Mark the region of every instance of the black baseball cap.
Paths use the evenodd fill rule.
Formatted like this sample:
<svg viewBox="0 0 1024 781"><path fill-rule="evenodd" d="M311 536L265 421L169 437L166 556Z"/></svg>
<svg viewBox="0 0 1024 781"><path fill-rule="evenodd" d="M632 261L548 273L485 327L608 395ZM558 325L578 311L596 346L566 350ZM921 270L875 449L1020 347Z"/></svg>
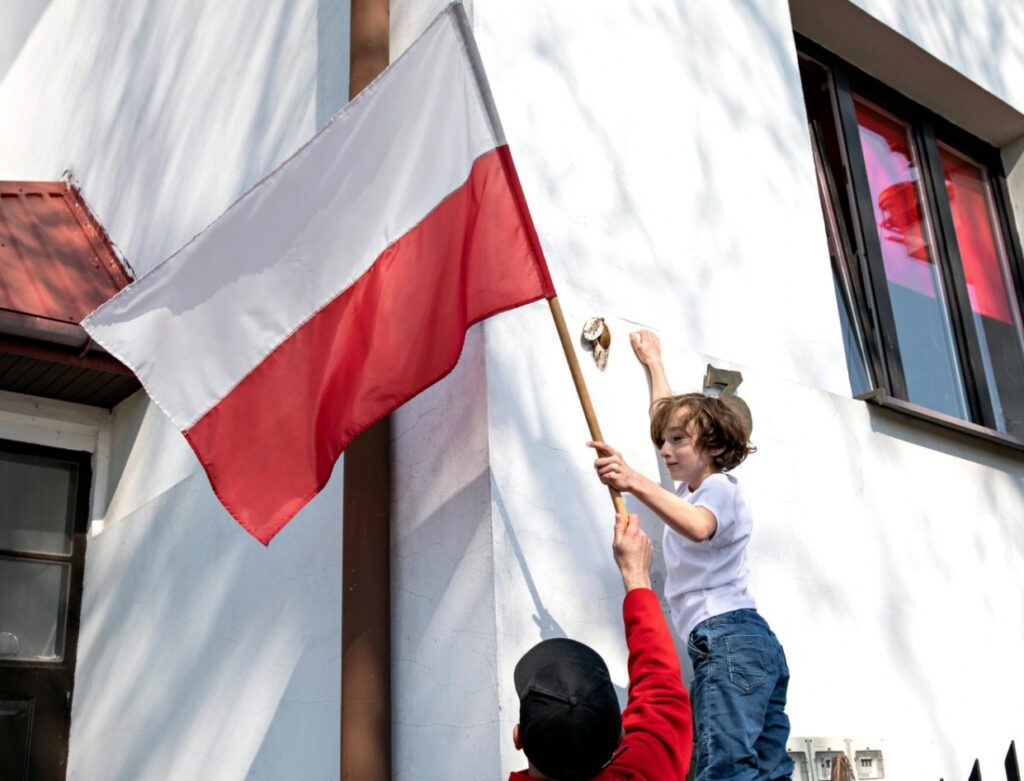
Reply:
<svg viewBox="0 0 1024 781"><path fill-rule="evenodd" d="M541 772L560 781L586 781L598 774L611 758L620 741L622 726L618 700L605 662L594 650L579 642L563 638L542 641L525 654L514 669L514 682L520 701L520 739L528 759Z"/></svg>

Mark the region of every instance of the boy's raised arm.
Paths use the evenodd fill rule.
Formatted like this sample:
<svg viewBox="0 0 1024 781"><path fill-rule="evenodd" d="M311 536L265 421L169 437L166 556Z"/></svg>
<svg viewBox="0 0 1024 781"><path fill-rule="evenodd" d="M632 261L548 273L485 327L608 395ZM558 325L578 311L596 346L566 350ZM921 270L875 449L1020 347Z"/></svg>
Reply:
<svg viewBox="0 0 1024 781"><path fill-rule="evenodd" d="M659 399L670 397L673 395L663 367L659 337L651 331L644 329L630 334L631 345L639 360L645 367L649 375L651 386L651 409Z"/></svg>

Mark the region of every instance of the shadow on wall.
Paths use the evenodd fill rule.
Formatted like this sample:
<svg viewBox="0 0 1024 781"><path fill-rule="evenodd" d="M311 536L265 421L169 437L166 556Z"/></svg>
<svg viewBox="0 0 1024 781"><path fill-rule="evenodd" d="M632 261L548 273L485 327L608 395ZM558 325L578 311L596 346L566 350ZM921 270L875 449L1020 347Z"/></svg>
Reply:
<svg viewBox="0 0 1024 781"><path fill-rule="evenodd" d="M494 495L494 506L498 511L505 531L505 535L532 599L535 611L532 618L539 630L539 638L536 642L556 638L564 638L569 636L544 605L540 593L520 544L499 489L496 484L492 484ZM617 684L612 682L621 710L626 707L628 696L628 687ZM616 672L612 671L613 679Z"/></svg>
<svg viewBox="0 0 1024 781"><path fill-rule="evenodd" d="M988 0L967 6L954 2L942 3L942 13L936 13L934 0L904 0L891 4L895 9L894 25L902 34L936 53L942 58L951 60L956 68L1001 96L1013 96L1004 71L999 66L1008 64L1004 54L1014 53L1016 43L1008 37L1008 33L1024 30L1024 9L1019 4ZM869 4L859 0L858 5L864 6Z"/></svg>
<svg viewBox="0 0 1024 781"><path fill-rule="evenodd" d="M3 24L0 28L0 85L12 64L16 61L25 43L29 39L40 20L52 4L52 0L14 0L14 2L5 3Z"/></svg>
<svg viewBox="0 0 1024 781"><path fill-rule="evenodd" d="M338 480L266 549L243 532L218 504L201 473L191 477L90 542L72 724L70 778L152 779L175 778L336 778L337 752L323 749L336 744L339 729L340 525L329 509L340 506Z"/></svg>
<svg viewBox="0 0 1024 781"><path fill-rule="evenodd" d="M493 524L508 550L495 553L501 575L523 585L521 604L504 608L509 624L503 631L515 630L514 652L523 652L538 641L563 635L587 642L604 651L616 680L624 680L625 666L618 670L616 657L625 652L621 620L622 586L612 553L614 513L606 488L600 485L590 466L593 451L583 446L589 435L546 312L539 307L523 316L536 318L551 338L532 345L504 343L505 334L489 339L488 380L491 387L502 390L489 397L492 479ZM663 594L665 569L661 546L663 524L645 507L628 494L624 498L629 512L637 513L655 548L651 585L659 596ZM678 652L685 665L685 644L676 638ZM505 323L492 330L485 323L485 333L504 332ZM671 490L667 473L657 477ZM643 371L637 363L637 383L642 383ZM644 428L637 427L637 435L646 439ZM512 350L529 352L528 360ZM530 615L533 627L521 620ZM640 405L636 411L646 417Z"/></svg>
<svg viewBox="0 0 1024 781"><path fill-rule="evenodd" d="M538 641L556 638L567 638L565 631L545 606L519 541L500 490L497 485L492 483L491 487L493 492L493 507L497 509L509 545L513 556L517 563L532 600L535 611L533 619L539 630L540 636Z"/></svg>
<svg viewBox="0 0 1024 781"><path fill-rule="evenodd" d="M413 530L399 535L392 542L392 557L395 561L392 574L392 602L395 614L401 613L403 623L397 629L401 636L401 645L410 649L420 648L445 602L460 563L470 555L487 514L490 482L489 472L483 470L459 489L445 496L442 502L417 524ZM473 604L487 600L491 596L469 589L458 592ZM409 573L404 563L408 560L416 560L414 572ZM416 605L413 609L397 610L402 603ZM438 461L445 459L445 453L434 453L433 458Z"/></svg>
<svg viewBox="0 0 1024 781"><path fill-rule="evenodd" d="M950 430L938 429L933 425L890 410L869 406L871 429L879 435L945 455L990 470L994 476L1009 476L1009 480L987 480L980 485L987 501L982 505L990 513L1002 520L1003 535L1000 544L1014 553L1017 558L1024 560L1024 532L1011 520L1019 515L1020 509L1024 504L1024 471L1018 454L1008 452L1005 448ZM1024 593L1024 573L1019 582L1020 591ZM1014 485L1010 490L999 490L999 486Z"/></svg>
<svg viewBox="0 0 1024 781"><path fill-rule="evenodd" d="M350 0L317 0L316 20L317 24L316 103L316 130L321 129L331 117L348 102L349 80Z"/></svg>
<svg viewBox="0 0 1024 781"><path fill-rule="evenodd" d="M400 495L394 517L397 524L392 539L392 665L394 778L420 778L423 766L458 777L493 777L497 771L491 751L508 736L498 734L494 710L500 675L495 664L494 612L495 600L493 573L489 565L491 543L489 473L479 462L461 462L476 471L451 488L453 475L444 468L460 461L455 454L445 452L447 445L457 450L464 444L456 435L418 449L417 456L439 480L416 495L416 508L404 507ZM404 463L399 471L414 472L415 467Z"/></svg>
<svg viewBox="0 0 1024 781"><path fill-rule="evenodd" d="M871 431L861 428L847 411L859 402L836 399L842 434L834 438L832 426L821 426L819 433L794 435L815 444L816 452L824 457L820 472L858 470L853 496L837 492L808 523L829 528L813 538L796 534L786 548L785 570L800 585L801 606L822 629L818 638L793 638L792 648L821 649L829 628L841 627L840 642L862 649L864 657L888 668L817 681L800 680L800 655L790 655L794 689L833 686L831 698L836 702L907 697L902 709L928 724L921 732L932 737L928 746L899 745L899 722L883 719L896 733L888 736L904 758L929 751L937 776L962 766L970 748L1008 726L960 719L958 713L990 713L990 703L1004 696L993 689L992 677L977 674L977 667L1001 668L1008 637L1018 635L1011 648L1021 643L1019 618L1024 590L1024 536L1013 522L1024 505L1024 479L1018 462L984 443L950 432L945 432L885 410L870 408L863 415ZM778 432L809 425L793 408L774 415L773 426ZM871 679L897 681L900 691L871 690ZM964 660L960 643L966 630L971 633L972 656ZM801 467L804 482L815 482L819 472ZM778 536L778 526L762 527L757 535ZM856 690L854 681L869 682L867 689Z"/></svg>
<svg viewBox="0 0 1024 781"><path fill-rule="evenodd" d="M536 69L559 97L558 112L535 110L514 119L526 125L523 139L550 139L545 145L515 146L525 177L544 170L545 178L526 183L538 186L536 220L556 264L595 301L595 307L628 317L632 284L616 285L617 274L651 279L649 296L665 295L666 311L705 312L715 275L743 270L748 250L742 238L752 216L728 199L731 191L763 191L766 197L788 204L795 190L816 197L794 47L789 31L778 37L779 19L769 19L759 3L730 3L744 31L768 31L751 36L758 50L737 52L745 43L707 32L722 10L680 1L673 5L633 3L628 7L630 35L650 41L647 51L615 60L615 87L598 87L577 77L583 67L603 78L606 51L593 43L601 33L600 23L575 24L569 15L547 17L518 63ZM630 111L631 91L657 98L666 106L663 119L672 127L645 127L643 134L620 121ZM585 200L572 186L579 179L572 169L585 164L589 156L601 162L602 199ZM580 136L561 160L549 159L559 136L547 125L555 115ZM680 154L666 147L670 165L658 171L639 170L652 161L637 150L652 144L693 147ZM705 344L716 330L710 317L693 317L686 322L694 344ZM608 238L601 247L582 241L579 231L558 227L582 224ZM733 180L734 168L725 163L749 159L744 181ZM725 128L739 143L733 144L705 128ZM768 173L757 161L782 160ZM604 289L587 289L587 279L605 282ZM770 154L763 148L765 137L773 144ZM664 61L647 55L667 51ZM822 240L823 263L827 264L827 253ZM664 73L651 69L661 63Z"/></svg>
<svg viewBox="0 0 1024 781"><path fill-rule="evenodd" d="M312 136L347 100L348 60L348 3L341 0L237 0L226 3L115 0L99 4L63 3L41 18L0 85L0 110L10 108L24 119L0 137L0 168L8 178L55 179L70 168L105 227L139 273L149 270L209 224L238 197Z"/></svg>

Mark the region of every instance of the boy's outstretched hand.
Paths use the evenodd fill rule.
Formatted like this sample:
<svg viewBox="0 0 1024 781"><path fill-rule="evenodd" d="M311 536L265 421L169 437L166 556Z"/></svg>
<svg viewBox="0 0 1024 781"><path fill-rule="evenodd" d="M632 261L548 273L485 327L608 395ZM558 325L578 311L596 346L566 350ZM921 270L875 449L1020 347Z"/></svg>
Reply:
<svg viewBox="0 0 1024 781"><path fill-rule="evenodd" d="M594 462L594 467L601 482L621 492L633 490L640 475L626 463L619 452L602 441L590 441L586 445L595 449L598 453L598 457Z"/></svg>
<svg viewBox="0 0 1024 781"><path fill-rule="evenodd" d="M644 364L648 366L655 364L660 364L662 360L660 342L659 338L654 332L644 329L630 334L630 343L639 360Z"/></svg>
<svg viewBox="0 0 1024 781"><path fill-rule="evenodd" d="M651 588L649 571L653 560L653 547L649 538L640 526L639 517L634 514L616 516L613 549L614 558L622 576L625 589L628 592L636 588Z"/></svg>

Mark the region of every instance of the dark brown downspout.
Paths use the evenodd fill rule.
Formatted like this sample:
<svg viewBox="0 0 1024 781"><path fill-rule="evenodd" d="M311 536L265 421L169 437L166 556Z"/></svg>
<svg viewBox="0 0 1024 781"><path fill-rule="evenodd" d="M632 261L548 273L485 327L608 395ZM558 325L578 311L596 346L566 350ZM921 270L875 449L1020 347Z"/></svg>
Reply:
<svg viewBox="0 0 1024 781"><path fill-rule="evenodd" d="M388 781L391 777L390 638L390 419L386 418L356 437L344 453L342 588L341 778L345 781ZM351 0L349 99L355 96L389 64L389 0Z"/></svg>

